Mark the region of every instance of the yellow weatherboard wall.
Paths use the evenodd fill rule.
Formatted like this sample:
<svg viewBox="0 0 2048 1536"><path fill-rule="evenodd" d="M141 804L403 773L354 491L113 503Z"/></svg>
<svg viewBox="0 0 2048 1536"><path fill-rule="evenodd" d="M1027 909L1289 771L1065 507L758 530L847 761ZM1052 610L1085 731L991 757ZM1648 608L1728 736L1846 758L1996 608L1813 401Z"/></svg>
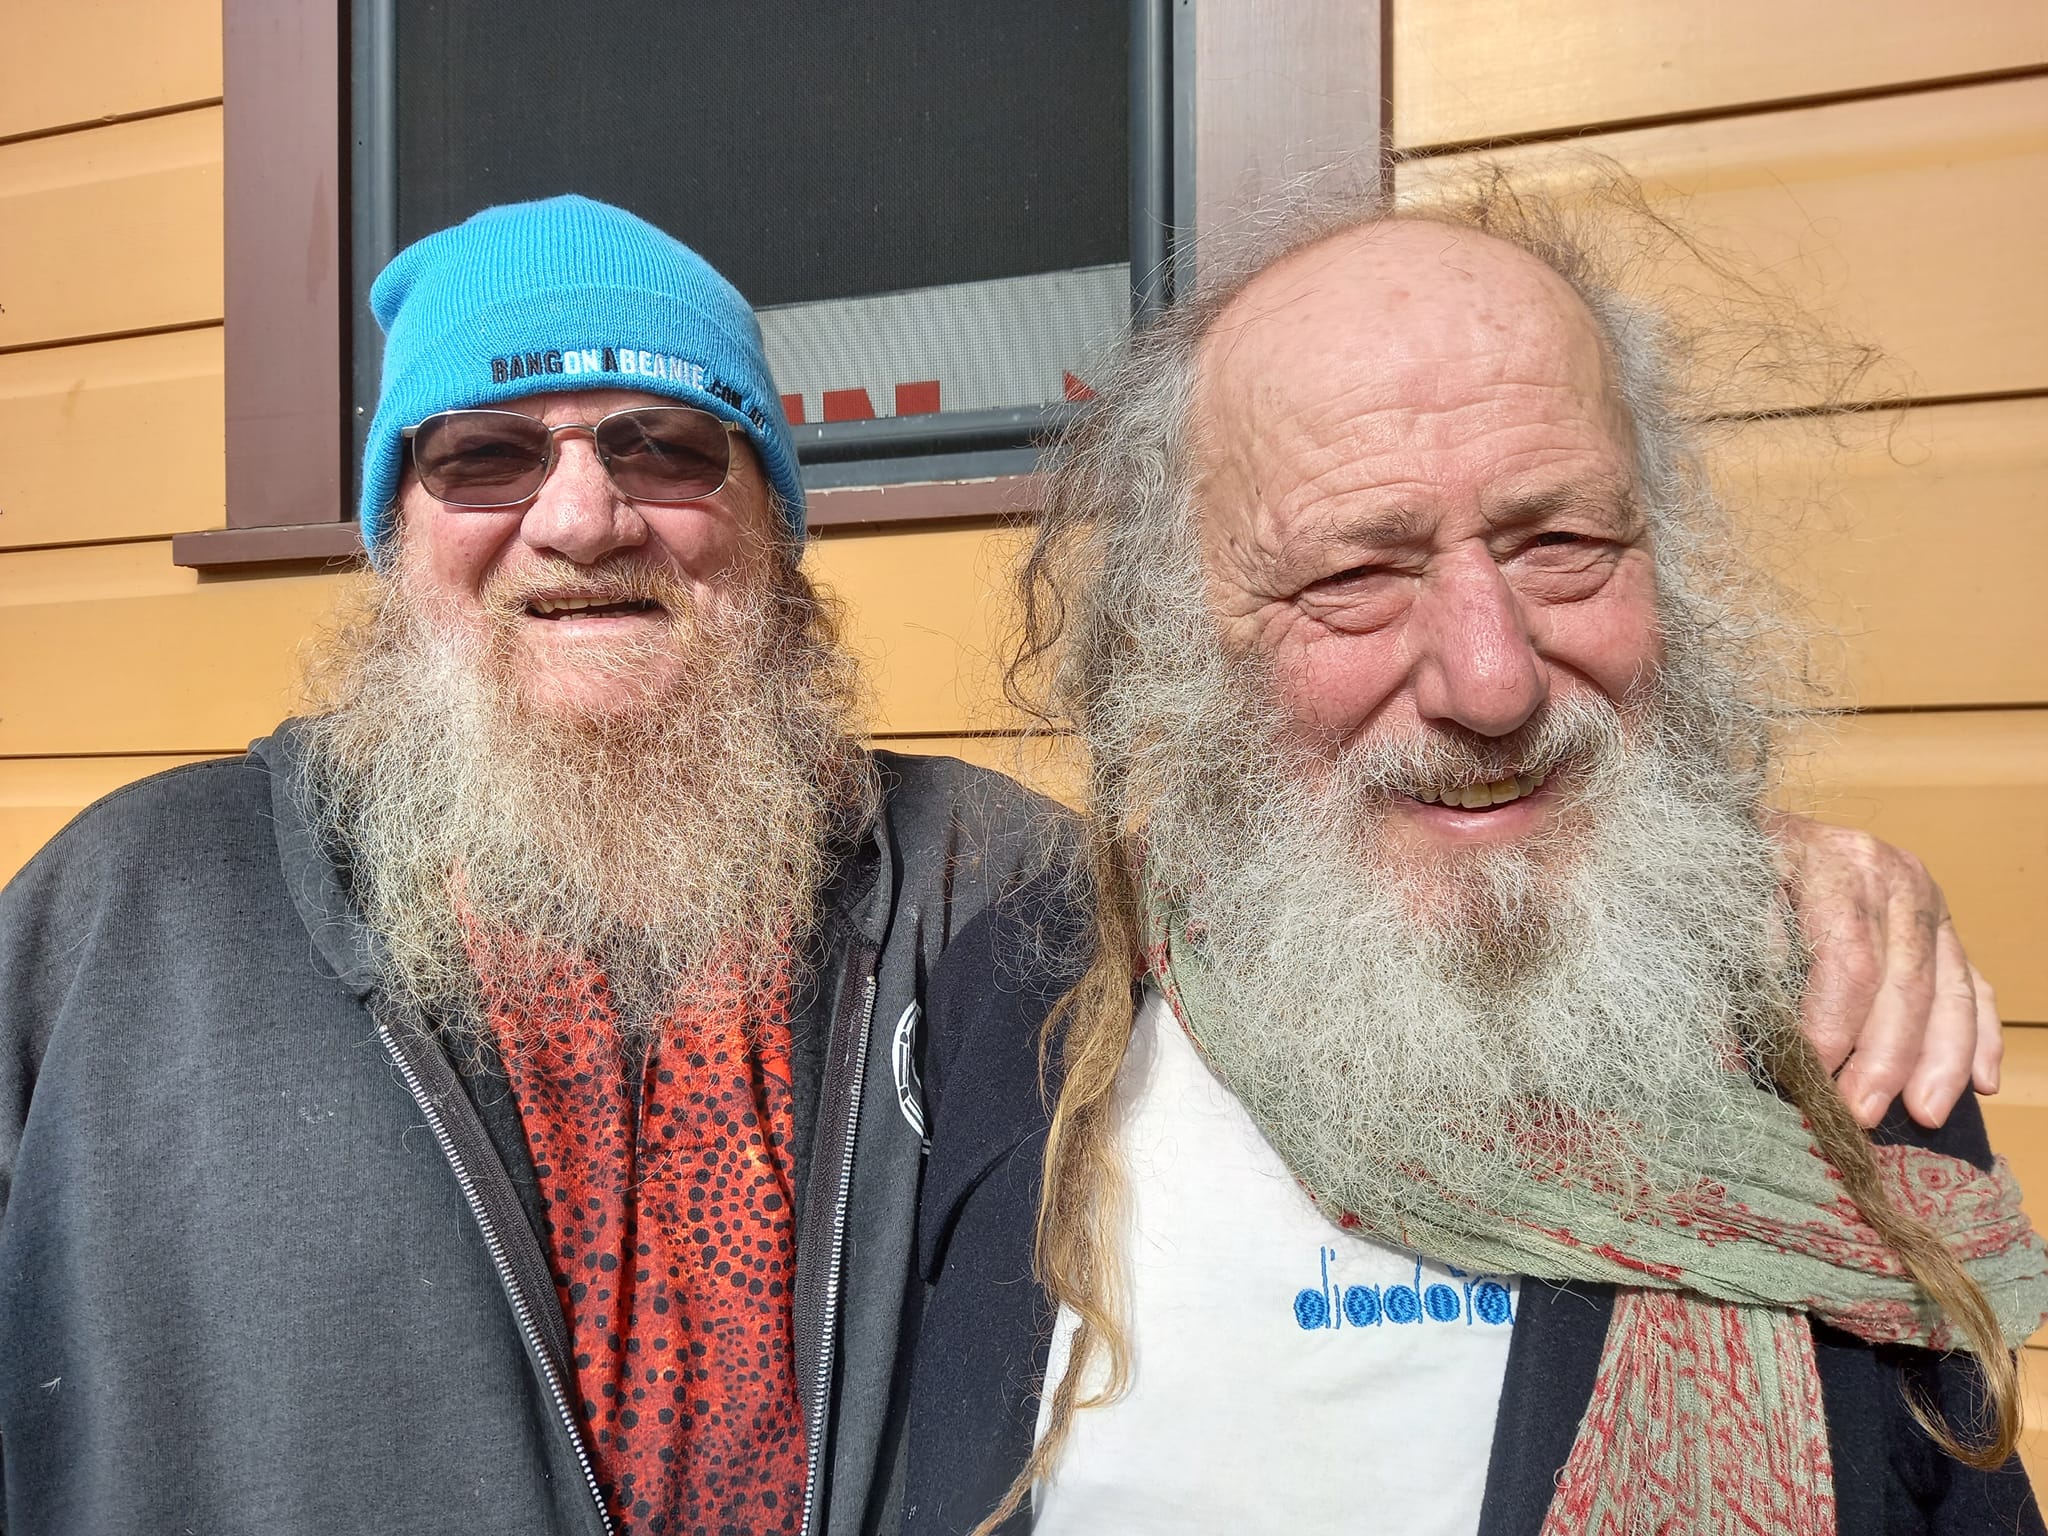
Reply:
<svg viewBox="0 0 2048 1536"><path fill-rule="evenodd" d="M1708 8L1683 0L1393 0L1393 135L1409 186L1456 168L1471 144L1505 141L1509 159L1538 168L1562 135L1640 174L1663 209L1760 264L1818 313L1887 349L1869 390L1901 407L1851 421L1773 420L1732 435L1717 468L1792 583L1841 634L1840 701L1853 710L1791 778L1791 798L1913 847L1940 877L2013 1028L2004 1093L1985 1105L1994 1135L2034 1191L2048 1190L2048 950L2036 935L2048 849L2048 491L2048 206L2048 17L2037 0L1984 0L1945 9L1916 0L1727 0ZM300 574L203 578L170 565L169 534L222 525L220 26L215 0L96 0L92 5L11 6L0 56L0 876L12 872L80 806L145 772L242 747L288 707L296 652L330 601L335 578ZM1056 743L1017 742L997 684L1005 569L1015 534L950 528L820 538L811 563L850 604L853 640L872 667L878 737L909 750L953 751L1063 788L1073 781ZM1750 408L1810 403L1760 395Z"/></svg>

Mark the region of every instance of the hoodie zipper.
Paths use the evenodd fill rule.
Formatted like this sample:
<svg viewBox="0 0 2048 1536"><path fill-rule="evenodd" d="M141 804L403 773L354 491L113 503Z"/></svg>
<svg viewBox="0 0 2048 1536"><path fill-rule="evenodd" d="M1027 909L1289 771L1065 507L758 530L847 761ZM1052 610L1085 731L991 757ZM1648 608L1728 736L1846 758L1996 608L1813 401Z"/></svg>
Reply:
<svg viewBox="0 0 2048 1536"><path fill-rule="evenodd" d="M517 1324L530 1357L536 1362L558 1419L568 1436L606 1536L616 1535L582 1436L553 1361L538 1335L530 1303L513 1275L500 1238L481 1201L474 1180L453 1143L443 1119L388 1025L379 1025L379 1033L414 1102L425 1117L452 1171L482 1235L502 1286L512 1303Z"/></svg>
<svg viewBox="0 0 2048 1536"><path fill-rule="evenodd" d="M807 1424L807 1472L802 1534L811 1536L814 1526L826 1412L833 1373L841 1269L855 1146L871 1030L877 994L877 975L870 969L865 986L847 1107L827 1269L824 1311L820 1327L818 1355Z"/></svg>

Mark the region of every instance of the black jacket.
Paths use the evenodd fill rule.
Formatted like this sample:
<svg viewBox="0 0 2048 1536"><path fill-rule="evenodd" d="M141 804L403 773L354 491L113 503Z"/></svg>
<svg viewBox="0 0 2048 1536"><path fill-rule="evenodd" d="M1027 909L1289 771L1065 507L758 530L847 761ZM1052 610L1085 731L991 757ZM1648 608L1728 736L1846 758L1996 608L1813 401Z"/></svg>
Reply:
<svg viewBox="0 0 2048 1536"><path fill-rule="evenodd" d="M433 1040L391 1018L377 991L373 944L297 807L289 728L236 759L181 768L120 790L74 820L0 895L0 1522L12 1536L141 1532L603 1532L576 1416L565 1403L566 1333L545 1258L534 1177L503 1078L461 1076ZM797 1353L811 1452L814 1533L894 1529L901 1482L903 1369L922 1292L907 1285L923 1157L917 1077L920 1007L930 972L961 927L1038 859L1052 810L1005 780L951 760L879 756L886 807L841 863L813 976L793 1026L798 1149Z"/></svg>
<svg viewBox="0 0 2048 1536"><path fill-rule="evenodd" d="M904 1536L958 1536L993 1509L1030 1452L1053 1314L1032 1276L1032 1245L1047 1121L1039 1089L1037 1040L1052 1000L1082 965L1083 926L1043 884L991 908L963 931L932 977L928 1075L948 1088L936 1100L931 1158L918 1215L916 1258L929 1293L913 1374ZM1979 1473L1942 1455L1909 1415L1908 1385L1939 1403L1952 1423L1970 1423L1976 1374L1967 1360L1904 1347L1872 1347L1819 1324L1814 1329L1843 1536L2005 1536L2044 1529L2018 1458L1996 1473ZM1481 1509L1480 1536L1535 1536L1590 1397L1613 1300L1611 1286L1523 1281ZM1991 1155L1975 1100L1966 1096L1940 1132L1925 1132L1895 1107L1877 1135L1933 1148L1987 1168ZM1029 1531L1022 1512L1004 1527L1005 1536Z"/></svg>

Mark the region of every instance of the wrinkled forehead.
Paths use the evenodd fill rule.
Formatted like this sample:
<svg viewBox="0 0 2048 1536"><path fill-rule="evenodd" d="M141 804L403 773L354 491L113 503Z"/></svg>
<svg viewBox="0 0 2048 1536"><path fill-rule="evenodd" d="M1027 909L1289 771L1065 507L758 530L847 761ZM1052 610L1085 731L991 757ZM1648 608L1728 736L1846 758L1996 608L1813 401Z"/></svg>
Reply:
<svg viewBox="0 0 2048 1536"><path fill-rule="evenodd" d="M1517 247L1471 229L1410 218L1343 233L1296 253L1257 278L1223 310L1204 338L1197 357L1196 409L1205 442L1226 452L1262 441L1276 424L1383 414L1432 415L1484 403L1511 388L1569 397L1620 445L1630 440L1626 414L1616 395L1607 343L1586 304L1556 272Z"/></svg>

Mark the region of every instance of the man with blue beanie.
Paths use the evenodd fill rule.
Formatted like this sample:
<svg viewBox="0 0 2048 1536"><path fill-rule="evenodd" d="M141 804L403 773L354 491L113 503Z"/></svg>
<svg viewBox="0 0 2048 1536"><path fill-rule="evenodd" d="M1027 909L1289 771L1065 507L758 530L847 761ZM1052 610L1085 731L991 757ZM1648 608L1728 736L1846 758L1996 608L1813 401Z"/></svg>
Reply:
<svg viewBox="0 0 2048 1536"><path fill-rule="evenodd" d="M965 1437L991 1381L1009 1422L1029 1422L1031 1389L979 1327L927 1327L926 1301L943 1276L955 1298L1010 1279L1008 1317L1037 1291L959 1256L989 1251L974 1212L1007 1211L1026 1241L1043 1140L1036 1033L1001 1027L1062 991L1080 962L1060 814L996 774L863 748L856 673L800 564L805 496L752 311L689 248L622 209L566 197L492 209L410 246L375 282L371 303L389 338L359 510L370 565L310 664L310 709L237 758L173 769L88 808L0 894L0 1525L12 1536L140 1531L611 1533L893 1532L904 1526L911 1383ZM986 984L987 1007L931 985L966 972ZM954 1448L927 1435L924 1465Z"/></svg>
<svg viewBox="0 0 2048 1536"><path fill-rule="evenodd" d="M914 1338L914 1227L929 1111L918 1077L923 979L961 927L1032 864L1045 808L1007 781L959 763L863 750L854 671L799 563L805 498L752 311L687 247L618 207L567 197L488 210L403 251L371 291L389 346L364 466L361 525L373 567L312 667L312 710L236 759L173 771L102 802L52 843L0 902L0 1192L0 1423L7 1531L812 1532L893 1528L902 1428L897 1376Z"/></svg>

